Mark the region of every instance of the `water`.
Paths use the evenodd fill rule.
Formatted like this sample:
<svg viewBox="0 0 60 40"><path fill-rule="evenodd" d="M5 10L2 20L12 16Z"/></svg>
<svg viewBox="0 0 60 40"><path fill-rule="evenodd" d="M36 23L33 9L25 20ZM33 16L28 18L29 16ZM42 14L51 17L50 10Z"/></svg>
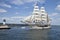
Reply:
<svg viewBox="0 0 60 40"><path fill-rule="evenodd" d="M21 29L20 25L19 27L15 26L17 27L13 27L10 29L4 29L0 30L0 40L60 40L60 26L52 26L52 28L50 29L37 30L24 29Z"/></svg>

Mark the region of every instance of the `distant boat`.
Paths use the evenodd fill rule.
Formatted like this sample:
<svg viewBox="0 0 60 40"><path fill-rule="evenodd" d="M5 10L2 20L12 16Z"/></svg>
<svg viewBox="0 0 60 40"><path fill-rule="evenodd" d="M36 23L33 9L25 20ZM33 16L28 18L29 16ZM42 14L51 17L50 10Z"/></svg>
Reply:
<svg viewBox="0 0 60 40"><path fill-rule="evenodd" d="M27 27L21 27L21 29L25 29Z"/></svg>
<svg viewBox="0 0 60 40"><path fill-rule="evenodd" d="M44 7L41 7L39 11L39 9L38 4L37 6L37 2L34 7L34 9L32 15L29 16L25 18L22 22L29 25L30 26L32 26L31 30L32 29L37 29L48 28L52 28L50 26L51 22L50 24L50 18L48 16L47 12L46 12Z"/></svg>

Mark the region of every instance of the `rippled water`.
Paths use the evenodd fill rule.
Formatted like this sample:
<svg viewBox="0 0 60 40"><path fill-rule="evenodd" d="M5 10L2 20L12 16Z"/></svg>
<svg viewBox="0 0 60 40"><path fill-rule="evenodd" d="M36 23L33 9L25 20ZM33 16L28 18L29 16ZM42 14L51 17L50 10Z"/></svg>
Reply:
<svg viewBox="0 0 60 40"><path fill-rule="evenodd" d="M0 40L60 40L60 26L52 26L52 28L50 29L37 30L24 29L21 29L20 25L19 27L15 26L17 27L13 27L10 29L4 29L0 30Z"/></svg>

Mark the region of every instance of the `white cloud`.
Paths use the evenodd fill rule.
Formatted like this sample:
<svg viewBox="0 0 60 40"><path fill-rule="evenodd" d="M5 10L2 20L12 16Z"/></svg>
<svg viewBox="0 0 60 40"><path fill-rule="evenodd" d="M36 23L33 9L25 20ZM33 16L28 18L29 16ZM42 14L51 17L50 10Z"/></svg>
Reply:
<svg viewBox="0 0 60 40"><path fill-rule="evenodd" d="M16 5L18 5L23 4L22 0L14 0L10 3L12 3Z"/></svg>
<svg viewBox="0 0 60 40"><path fill-rule="evenodd" d="M27 6L22 9L27 9L31 8Z"/></svg>
<svg viewBox="0 0 60 40"><path fill-rule="evenodd" d="M59 25L60 23L60 17L59 13L53 13L49 15L51 19L51 24L55 25Z"/></svg>
<svg viewBox="0 0 60 40"><path fill-rule="evenodd" d="M60 11L60 5L57 5L56 10Z"/></svg>
<svg viewBox="0 0 60 40"><path fill-rule="evenodd" d="M4 20L2 19L10 20L14 20L11 18L7 17L3 17L0 19Z"/></svg>
<svg viewBox="0 0 60 40"><path fill-rule="evenodd" d="M17 7L15 7L15 9L20 9Z"/></svg>
<svg viewBox="0 0 60 40"><path fill-rule="evenodd" d="M45 3L46 0L14 0L10 3L12 3L16 5L18 5L31 2L37 2L37 1L41 3L41 4Z"/></svg>
<svg viewBox="0 0 60 40"><path fill-rule="evenodd" d="M0 11L1 13L6 12L8 12L4 9L0 9Z"/></svg>
<svg viewBox="0 0 60 40"><path fill-rule="evenodd" d="M53 13L49 15L51 17L59 15L58 13Z"/></svg>
<svg viewBox="0 0 60 40"><path fill-rule="evenodd" d="M11 8L11 5L5 4L1 3L3 4L0 4L0 6Z"/></svg>
<svg viewBox="0 0 60 40"><path fill-rule="evenodd" d="M20 16L15 16L10 18L15 18L15 19L19 18L23 18L22 19L26 17Z"/></svg>
<svg viewBox="0 0 60 40"><path fill-rule="evenodd" d="M60 18L54 18L53 17L52 22L51 24L56 25L60 25Z"/></svg>
<svg viewBox="0 0 60 40"><path fill-rule="evenodd" d="M25 9L28 9L30 7L25 7Z"/></svg>
<svg viewBox="0 0 60 40"><path fill-rule="evenodd" d="M17 23L15 24L19 23L18 24L22 22L19 22L25 18L25 15L24 17L22 16L14 16L12 17L4 17L0 18L1 22L3 22L3 19L6 19L6 23Z"/></svg>
<svg viewBox="0 0 60 40"><path fill-rule="evenodd" d="M17 11L16 14L19 14Z"/></svg>
<svg viewBox="0 0 60 40"><path fill-rule="evenodd" d="M19 19L15 18L7 17L4 17L0 18L3 23L3 19L6 19L6 23L20 23L20 19L18 18Z"/></svg>

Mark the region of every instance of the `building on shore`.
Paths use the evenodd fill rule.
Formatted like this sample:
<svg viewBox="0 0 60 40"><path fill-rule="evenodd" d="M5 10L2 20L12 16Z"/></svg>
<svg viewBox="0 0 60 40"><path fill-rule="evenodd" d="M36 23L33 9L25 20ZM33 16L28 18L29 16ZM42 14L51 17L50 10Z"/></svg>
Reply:
<svg viewBox="0 0 60 40"><path fill-rule="evenodd" d="M3 23L4 24L0 25L0 29L9 29L11 28L7 25L6 24L6 19L3 19Z"/></svg>

